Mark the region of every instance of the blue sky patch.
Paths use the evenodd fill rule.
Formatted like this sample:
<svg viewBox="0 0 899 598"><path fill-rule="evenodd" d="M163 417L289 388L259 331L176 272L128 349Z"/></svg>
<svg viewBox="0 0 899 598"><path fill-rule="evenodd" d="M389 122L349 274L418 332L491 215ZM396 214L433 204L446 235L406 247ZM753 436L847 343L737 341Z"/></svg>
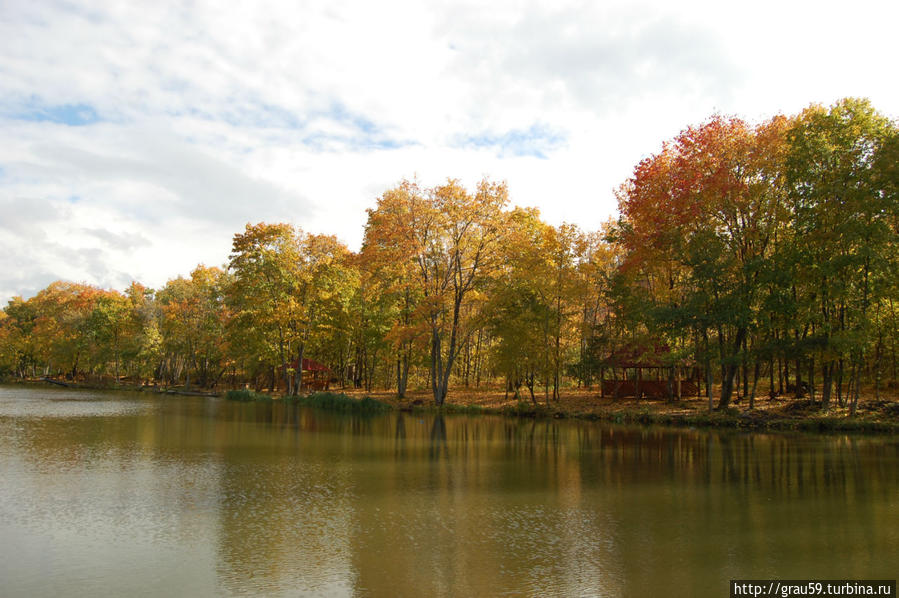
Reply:
<svg viewBox="0 0 899 598"><path fill-rule="evenodd" d="M463 136L458 137L456 146L466 148L494 148L500 157L515 156L530 156L542 159L547 159L547 154L563 145L567 141L567 136L544 125L535 123L526 129L511 129L503 133L485 132L477 135Z"/></svg>
<svg viewBox="0 0 899 598"><path fill-rule="evenodd" d="M314 148L327 150L336 146L353 151L395 149L415 144L415 141L398 139L393 138L380 126L376 122L361 114L352 111L340 102L334 101L327 110L310 113L306 119L306 124L319 120L328 120L341 124L350 131L346 134L312 133L303 138L303 143Z"/></svg>
<svg viewBox="0 0 899 598"><path fill-rule="evenodd" d="M72 126L82 126L96 123L101 120L97 112L92 106L85 104L64 104L55 106L42 106L10 115L15 119L38 122L50 122Z"/></svg>
<svg viewBox="0 0 899 598"><path fill-rule="evenodd" d="M359 114L354 113L347 109L342 103L334 102L329 110L321 115L335 121L352 127L363 133L371 135L378 132L379 129L375 123L369 119Z"/></svg>
<svg viewBox="0 0 899 598"><path fill-rule="evenodd" d="M216 114L201 110L192 109L187 112L193 116L213 121L220 120L232 126L238 127L283 128L297 130L302 128L305 124L300 116L276 105L261 103L256 105L242 106L226 111L222 114Z"/></svg>
<svg viewBox="0 0 899 598"><path fill-rule="evenodd" d="M303 144L319 151L347 150L351 151L384 150L396 149L417 143L413 141L395 139L382 135L367 135L363 134L355 136L319 133L308 135L302 138Z"/></svg>
<svg viewBox="0 0 899 598"><path fill-rule="evenodd" d="M322 109L310 111L293 111L284 107L264 102L245 104L219 114L192 108L186 112L192 116L214 121L219 120L236 127L252 127L293 130L300 133L297 138L306 146L319 151L359 151L396 149L418 143L411 140L394 138L373 120L360 113L352 111L344 104L338 101L331 101ZM317 125L327 122L338 123L343 132L324 132Z"/></svg>

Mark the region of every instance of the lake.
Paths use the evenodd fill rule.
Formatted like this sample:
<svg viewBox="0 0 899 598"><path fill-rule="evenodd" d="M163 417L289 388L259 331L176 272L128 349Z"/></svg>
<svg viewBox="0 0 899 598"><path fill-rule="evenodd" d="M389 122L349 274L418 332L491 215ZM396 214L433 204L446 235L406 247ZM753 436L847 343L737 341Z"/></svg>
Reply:
<svg viewBox="0 0 899 598"><path fill-rule="evenodd" d="M222 399L0 386L0 596L159 596L258 595L482 596L486 595L727 596L731 578L895 578L899 559L899 438L838 435L768 434L614 426L592 422L396 413L384 416L357 416L324 412L282 403L234 403Z"/></svg>

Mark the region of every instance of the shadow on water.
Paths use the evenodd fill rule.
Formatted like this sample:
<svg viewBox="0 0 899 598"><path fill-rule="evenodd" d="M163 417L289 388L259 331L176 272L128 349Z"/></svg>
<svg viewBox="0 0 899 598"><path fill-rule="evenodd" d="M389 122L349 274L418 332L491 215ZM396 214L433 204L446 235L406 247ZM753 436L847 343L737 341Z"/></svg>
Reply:
<svg viewBox="0 0 899 598"><path fill-rule="evenodd" d="M442 457L448 458L449 454L447 443L447 432L445 419L443 413L438 413L434 418L431 427L430 437L429 456L432 461Z"/></svg>
<svg viewBox="0 0 899 598"><path fill-rule="evenodd" d="M406 444L406 433L405 418L403 414L397 411L395 422L395 432L394 436L395 440L395 447L394 456L398 459L402 458L405 452Z"/></svg>

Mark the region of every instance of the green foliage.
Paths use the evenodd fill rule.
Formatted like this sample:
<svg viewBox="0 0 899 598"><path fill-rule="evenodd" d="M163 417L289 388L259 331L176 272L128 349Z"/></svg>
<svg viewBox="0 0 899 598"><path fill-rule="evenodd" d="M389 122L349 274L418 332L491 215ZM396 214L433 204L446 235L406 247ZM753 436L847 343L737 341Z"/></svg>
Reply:
<svg viewBox="0 0 899 598"><path fill-rule="evenodd" d="M502 413L506 415L517 417L540 418L553 416L554 411L545 405L540 404L536 405L532 403L524 401L518 401L514 406L503 406Z"/></svg>
<svg viewBox="0 0 899 598"><path fill-rule="evenodd" d="M289 224L252 223L234 237L227 270L202 266L155 291L134 283L123 293L58 280L29 299L13 298L0 316L0 370L21 378L45 376L130 378L206 388L247 383L291 395L305 391L302 374L294 364L308 356L329 365L328 379L362 388L387 387L404 397L407 388L427 387L442 406L450 385L506 385L522 403L506 411L529 417L554 413L536 405L538 387L547 404L566 387L595 385L598 378L632 376L613 359L621 348L665 346L659 365L692 370L721 391L718 417L724 418L733 393L755 394L755 383L769 375L772 387L823 389L824 411L834 388L842 405L851 385L853 411L861 388L896 387L899 326L899 141L896 123L877 113L867 100L847 99L828 107L812 106L792 117L777 116L758 124L718 115L683 131L638 165L618 193L620 218L596 233L544 222L534 208L506 210L507 186L484 180L471 192L455 179L427 189L407 180L384 192L368 215L362 251L354 255L333 236L308 234ZM382 408L329 393L301 399L335 409ZM647 419L648 414L626 413L621 419Z"/></svg>
<svg viewBox="0 0 899 598"><path fill-rule="evenodd" d="M163 367L165 375L172 384L180 377L178 371L183 372L186 386L195 381L202 387L208 386L221 369L224 356L224 293L229 281L227 274L218 268L208 268L201 265L193 270L189 279L180 277L169 281L156 295L157 304L160 314L158 321L162 352L166 357ZM153 331L147 329L147 341L151 340Z"/></svg>
<svg viewBox="0 0 899 598"><path fill-rule="evenodd" d="M440 408L444 413L452 414L481 415L487 414L492 412L491 410L487 409L480 405L460 405L448 403Z"/></svg>
<svg viewBox="0 0 899 598"><path fill-rule="evenodd" d="M225 399L232 401L244 402L257 401L271 401L272 397L268 394L260 393L247 389L240 389L236 390L228 390L225 395Z"/></svg>
<svg viewBox="0 0 899 598"><path fill-rule="evenodd" d="M287 224L259 224L246 226L245 232L234 236L229 271L232 276L227 292L227 304L232 314L228 334L237 357L249 370L263 370L278 366L288 394L299 393L302 380L300 372L290 366L291 362L301 363L309 347L322 349L324 339L346 324L348 304L359 280L347 267L349 252L334 236L308 234Z"/></svg>

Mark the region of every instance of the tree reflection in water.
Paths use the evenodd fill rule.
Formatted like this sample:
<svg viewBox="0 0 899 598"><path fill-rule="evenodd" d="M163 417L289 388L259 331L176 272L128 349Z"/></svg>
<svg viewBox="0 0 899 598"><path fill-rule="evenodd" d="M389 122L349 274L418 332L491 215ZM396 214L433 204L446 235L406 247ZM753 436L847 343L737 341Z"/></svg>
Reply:
<svg viewBox="0 0 899 598"><path fill-rule="evenodd" d="M689 595L720 595L728 579L748 576L881 578L890 576L899 546L899 441L855 436L751 435L729 432L610 426L585 422L395 413L384 416L348 416L275 403L242 404L198 399L91 397L56 416L58 405L29 395L27 408L0 402L0 465L6 473L0 493L0 587L8 594L32 594L37 582L64 591L68 577L103 580L87 589L108 595L128 590L120 572L126 566L132 580L155 580L159 555L171 555L170 576L197 593L298 593L422 595L539 594L653 595L662 587L679 587ZM68 563L54 575L27 555L42 553L47 562ZM115 547L98 560L98 546Z"/></svg>

